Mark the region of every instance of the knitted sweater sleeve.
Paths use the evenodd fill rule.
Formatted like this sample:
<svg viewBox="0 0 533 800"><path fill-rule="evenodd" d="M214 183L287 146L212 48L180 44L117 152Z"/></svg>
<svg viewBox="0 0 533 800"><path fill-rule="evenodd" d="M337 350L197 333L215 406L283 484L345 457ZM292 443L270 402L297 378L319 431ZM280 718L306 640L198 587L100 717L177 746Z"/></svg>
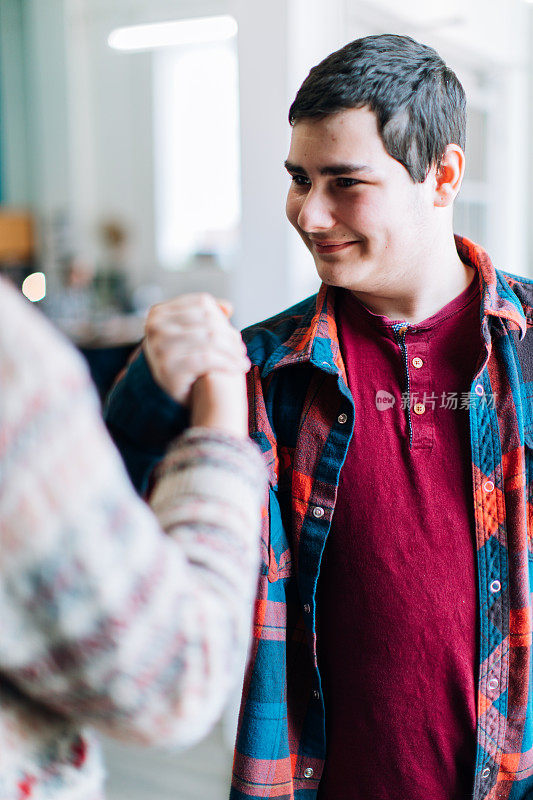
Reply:
<svg viewBox="0 0 533 800"><path fill-rule="evenodd" d="M139 742L187 745L200 738L217 718L241 669L238 655L249 637L251 604L257 580L260 510L265 488L265 469L259 452L252 443L197 427L189 430L173 444L159 469L159 479L151 499L156 516L135 493L101 420L98 402L81 359L44 320L6 285L0 282L0 642L0 682L7 682L32 701L66 717L95 725L112 736Z"/></svg>

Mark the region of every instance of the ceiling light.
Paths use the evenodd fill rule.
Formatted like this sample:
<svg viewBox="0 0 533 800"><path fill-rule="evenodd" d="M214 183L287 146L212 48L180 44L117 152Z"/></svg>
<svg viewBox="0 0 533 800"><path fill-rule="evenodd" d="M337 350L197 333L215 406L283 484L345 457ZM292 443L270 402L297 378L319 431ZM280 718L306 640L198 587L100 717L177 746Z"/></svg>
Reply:
<svg viewBox="0 0 533 800"><path fill-rule="evenodd" d="M226 15L188 19L120 28L113 30L108 37L108 44L111 48L123 51L134 51L149 50L164 47L228 40L236 36L238 29L237 21L232 16Z"/></svg>

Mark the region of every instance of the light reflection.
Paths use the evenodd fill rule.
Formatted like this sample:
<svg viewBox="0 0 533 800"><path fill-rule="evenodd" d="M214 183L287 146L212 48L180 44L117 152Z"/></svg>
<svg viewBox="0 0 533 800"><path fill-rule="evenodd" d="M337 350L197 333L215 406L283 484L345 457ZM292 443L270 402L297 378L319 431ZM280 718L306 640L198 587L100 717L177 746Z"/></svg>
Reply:
<svg viewBox="0 0 533 800"><path fill-rule="evenodd" d="M44 273L40 272L35 272L26 277L22 285L22 292L29 301L33 302L37 302L43 299L46 295L46 279Z"/></svg>

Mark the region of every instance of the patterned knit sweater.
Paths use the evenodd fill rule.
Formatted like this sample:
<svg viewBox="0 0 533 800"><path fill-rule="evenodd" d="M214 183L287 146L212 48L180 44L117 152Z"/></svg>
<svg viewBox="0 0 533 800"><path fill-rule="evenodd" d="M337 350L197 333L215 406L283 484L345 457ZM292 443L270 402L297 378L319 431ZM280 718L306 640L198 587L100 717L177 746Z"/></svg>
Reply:
<svg viewBox="0 0 533 800"><path fill-rule="evenodd" d="M134 492L101 421L98 401L80 357L11 287L1 281L0 285L0 800L93 800L102 797L103 771L93 728L132 742L185 746L197 741L216 720L239 673L239 656L249 634L251 602L257 579L260 507L265 489L265 469L259 452L252 443L206 429L192 428L171 447L161 467L151 502L159 521Z"/></svg>

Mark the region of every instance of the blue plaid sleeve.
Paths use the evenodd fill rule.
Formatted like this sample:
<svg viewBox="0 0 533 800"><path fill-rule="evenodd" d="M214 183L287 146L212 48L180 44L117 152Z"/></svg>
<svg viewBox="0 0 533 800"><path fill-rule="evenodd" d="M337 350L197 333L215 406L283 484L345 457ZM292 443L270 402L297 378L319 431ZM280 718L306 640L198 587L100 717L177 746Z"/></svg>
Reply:
<svg viewBox="0 0 533 800"><path fill-rule="evenodd" d="M119 375L106 401L104 415L108 429L124 461L131 480L138 492L145 494L153 470L162 459L170 442L180 434L189 424L189 414L187 409L177 403L157 385L152 376L143 351L139 349L133 355L125 370Z"/></svg>

